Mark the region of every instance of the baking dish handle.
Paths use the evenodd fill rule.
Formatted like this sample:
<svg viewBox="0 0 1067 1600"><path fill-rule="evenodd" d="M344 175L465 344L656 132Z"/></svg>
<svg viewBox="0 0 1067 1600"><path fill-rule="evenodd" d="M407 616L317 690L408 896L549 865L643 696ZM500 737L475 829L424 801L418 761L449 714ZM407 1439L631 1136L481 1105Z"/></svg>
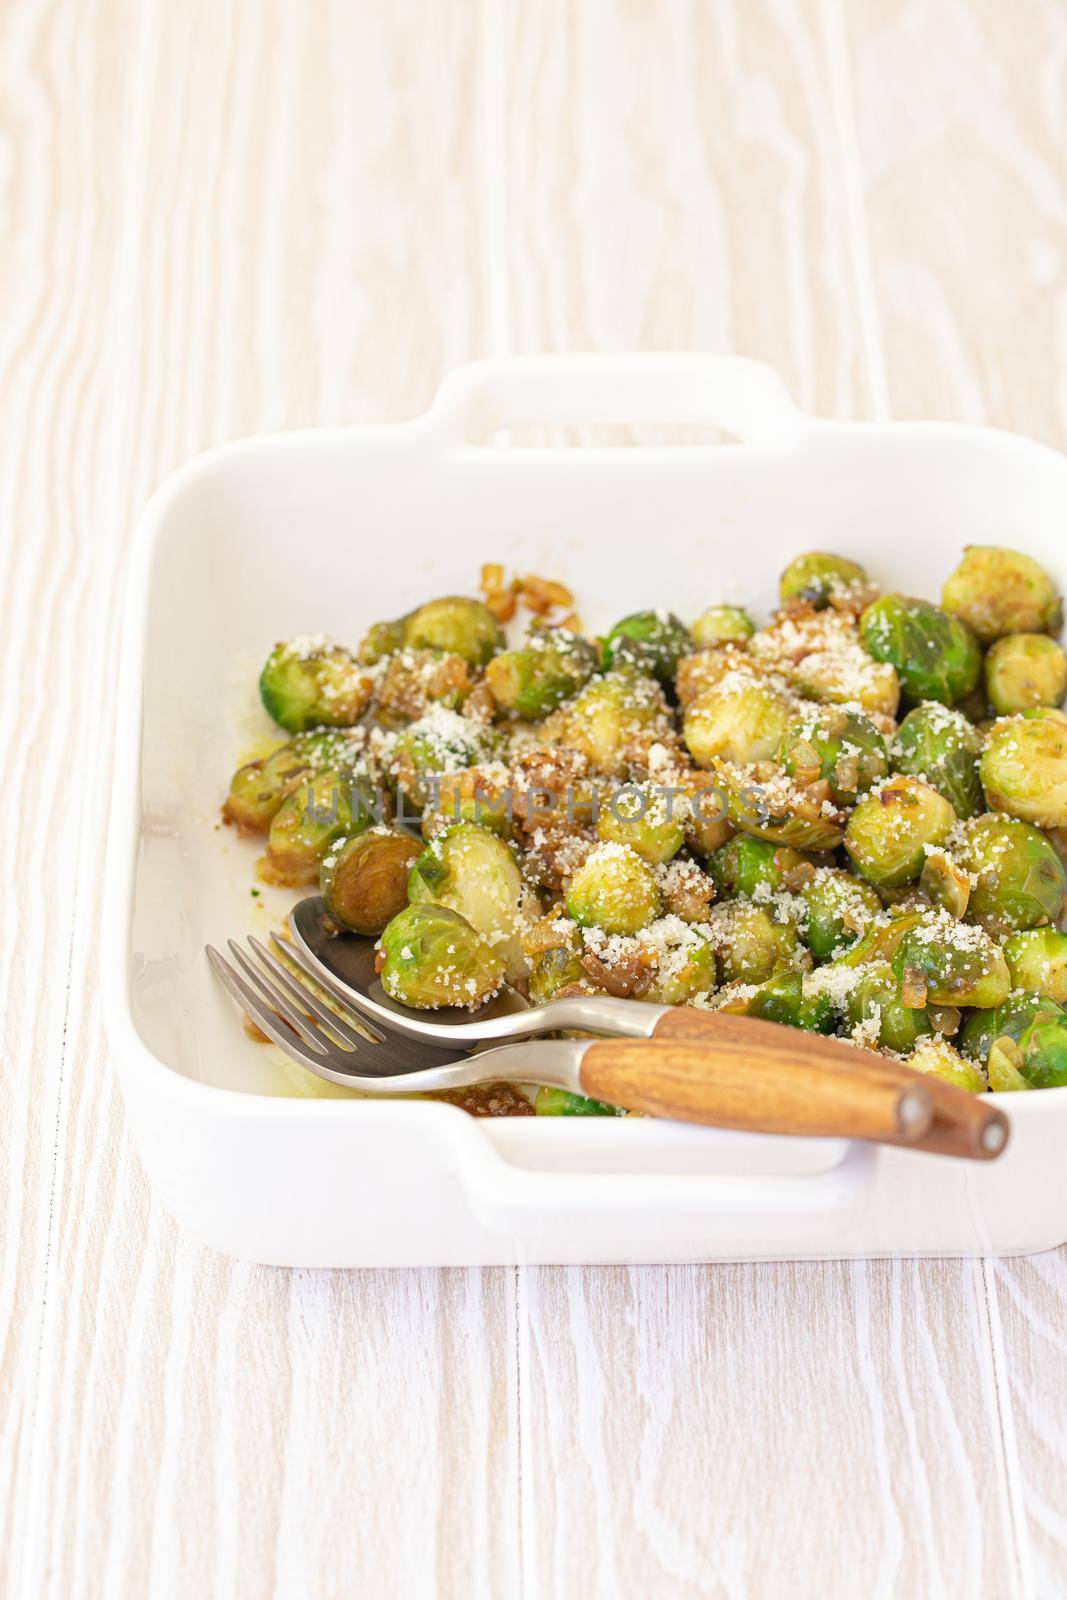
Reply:
<svg viewBox="0 0 1067 1600"><path fill-rule="evenodd" d="M878 1150L860 1141L812 1140L838 1158L819 1170L803 1173L599 1173L554 1171L517 1165L494 1150L482 1149L481 1158L463 1163L462 1179L469 1204L486 1227L538 1248L578 1221L602 1234L602 1243L633 1244L649 1233L686 1233L710 1249L772 1243L783 1245L840 1240L864 1215L875 1184Z"/></svg>
<svg viewBox="0 0 1067 1600"><path fill-rule="evenodd" d="M810 420L796 407L775 369L745 357L682 352L549 355L468 362L445 379L423 421L427 430L451 447L486 442L497 430L532 425L614 426L631 427L641 424L718 426L746 443L779 444L797 435Z"/></svg>

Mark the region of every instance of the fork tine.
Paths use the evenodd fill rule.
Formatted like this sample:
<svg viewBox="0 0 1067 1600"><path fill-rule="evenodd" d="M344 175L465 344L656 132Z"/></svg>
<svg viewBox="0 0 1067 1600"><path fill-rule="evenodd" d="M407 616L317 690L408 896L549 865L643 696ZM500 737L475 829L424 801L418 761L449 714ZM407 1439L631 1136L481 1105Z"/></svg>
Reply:
<svg viewBox="0 0 1067 1600"><path fill-rule="evenodd" d="M316 1024L292 1005L282 992L269 982L234 939L228 939L228 947L233 957L245 975L256 987L272 1008L283 1016L290 1025L309 1046L325 1053L329 1048L329 1042L321 1033Z"/></svg>
<svg viewBox="0 0 1067 1600"><path fill-rule="evenodd" d="M315 1049L310 1048L280 1021L274 1010L263 1002L213 946L208 945L205 950L214 971L240 1007L273 1042L292 1057L316 1071L327 1051L316 1042Z"/></svg>
<svg viewBox="0 0 1067 1600"><path fill-rule="evenodd" d="M361 1025L366 1031L362 1034L353 1029L306 987L294 973L279 960L254 936L248 935L248 943L260 961L289 993L325 1025L356 1048L362 1043L370 1042L376 1044L383 1043L383 1036L360 1018Z"/></svg>
<svg viewBox="0 0 1067 1600"><path fill-rule="evenodd" d="M350 996L346 994L330 979L326 973L312 965L308 958L298 945L280 938L278 934L272 931L271 938L276 948L303 970L316 983L335 996L339 1004L343 1005L359 1022L361 1026L366 1026L377 1034L377 1023L372 1025Z"/></svg>

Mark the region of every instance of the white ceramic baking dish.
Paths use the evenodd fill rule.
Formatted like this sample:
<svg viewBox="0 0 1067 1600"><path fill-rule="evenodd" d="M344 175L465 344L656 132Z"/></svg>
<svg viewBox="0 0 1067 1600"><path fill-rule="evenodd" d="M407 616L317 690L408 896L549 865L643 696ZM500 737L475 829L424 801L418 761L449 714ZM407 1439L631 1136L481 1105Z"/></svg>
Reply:
<svg viewBox="0 0 1067 1600"><path fill-rule="evenodd" d="M175 474L151 500L137 535L127 601L105 924L104 990L110 1040L139 1150L166 1206L198 1238L230 1254L278 1264L341 1265L712 1260L1037 1251L1067 1239L1067 1089L1003 1098L1015 1131L1008 1155L990 1166L831 1141L766 1138L645 1121L475 1120L448 1104L297 1097L264 1049L247 1038L203 959L203 944L256 927L285 908L275 891L252 897L254 846L217 827L217 805L242 744L267 728L252 707L257 666L277 637L319 629L355 641L370 620L399 614L431 594L472 589L482 560L566 579L588 624L601 627L636 605L664 604L690 617L713 600L736 599L770 610L779 570L793 553L816 546L858 557L882 583L934 596L965 541L1014 543L1043 561L1067 588L1067 458L1007 433L936 424L871 425L814 420L797 411L772 370L746 360L688 355L589 356L474 363L450 377L426 416L408 424L269 436L218 449ZM520 448L500 431L540 424L716 426L740 442L675 448Z"/></svg>

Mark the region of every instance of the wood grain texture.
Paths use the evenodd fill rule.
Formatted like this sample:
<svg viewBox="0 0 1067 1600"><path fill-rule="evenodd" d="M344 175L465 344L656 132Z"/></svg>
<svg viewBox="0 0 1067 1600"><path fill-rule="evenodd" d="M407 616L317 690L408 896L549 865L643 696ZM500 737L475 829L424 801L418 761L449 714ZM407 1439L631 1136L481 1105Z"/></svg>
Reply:
<svg viewBox="0 0 1067 1600"><path fill-rule="evenodd" d="M938 415L997 421L1064 444L1065 12L1054 0L858 0L441 0L212 0L8 0L0 18L0 631L17 820L0 839L8 937L0 944L0 1593L30 1597L626 1595L1045 1595L1062 1591L1067 1573L1064 1253L1025 1262L289 1275L220 1260L180 1238L153 1198L129 1146L97 1015L95 946L110 765L108 689L114 671L119 581L135 513L166 470L203 447L259 428L413 415L456 361L487 352L675 345L744 351L775 363L802 404L835 415Z"/></svg>

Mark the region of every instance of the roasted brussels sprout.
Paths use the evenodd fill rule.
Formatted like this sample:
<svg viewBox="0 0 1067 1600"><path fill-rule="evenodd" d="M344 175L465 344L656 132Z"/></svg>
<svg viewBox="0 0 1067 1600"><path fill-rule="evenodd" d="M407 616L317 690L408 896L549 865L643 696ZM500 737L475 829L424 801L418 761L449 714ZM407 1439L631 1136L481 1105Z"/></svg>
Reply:
<svg viewBox="0 0 1067 1600"><path fill-rule="evenodd" d="M450 596L427 602L404 619L403 642L407 648L434 650L461 656L472 666L483 666L507 643L502 627L488 607L479 601L463 597Z"/></svg>
<svg viewBox="0 0 1067 1600"><path fill-rule="evenodd" d="M803 787L773 766L764 778L760 765L750 769L740 768L717 760L713 765L714 789L725 810L727 819L740 830L759 838L813 852L831 850L843 841L845 814L819 793L819 786Z"/></svg>
<svg viewBox="0 0 1067 1600"><path fill-rule="evenodd" d="M717 983L718 965L714 947L700 929L688 926L675 917L666 917L654 923L637 936L639 944L645 945L647 956L652 957L652 980L641 996L647 1002L664 1005L681 1005L704 993L714 992Z"/></svg>
<svg viewBox="0 0 1067 1600"><path fill-rule="evenodd" d="M829 960L855 944L883 908L874 888L842 869L822 867L798 891L806 912L801 925L801 936L817 962Z"/></svg>
<svg viewBox="0 0 1067 1600"><path fill-rule="evenodd" d="M965 621L983 643L987 644L1005 635L1019 633L1057 632L1062 623L1062 609L1059 595L1046 571L1031 557L1007 548L992 546L968 546L962 560L943 586L942 603L945 610Z"/></svg>
<svg viewBox="0 0 1067 1600"><path fill-rule="evenodd" d="M928 1010L924 1007L909 1007L904 1002L897 977L888 961L874 961L860 968L856 981L848 993L846 1004L846 1016L849 1029L863 1041L904 1054L913 1050L918 1041L934 1032Z"/></svg>
<svg viewBox="0 0 1067 1600"><path fill-rule="evenodd" d="M984 814L962 825L953 840L952 855L960 867L971 876L972 885L967 912L968 919L995 936L1047 925L1060 917L1067 888L1067 872L1053 846L1039 830L1012 817Z"/></svg>
<svg viewBox="0 0 1067 1600"><path fill-rule="evenodd" d="M781 967L801 970L811 962L801 943L795 926L788 922L777 923L765 909L744 899L725 902L713 907L709 921L713 931L723 982L762 983Z"/></svg>
<svg viewBox="0 0 1067 1600"><path fill-rule="evenodd" d="M979 773L979 760L982 748L981 738L963 714L936 701L928 701L916 707L905 716L894 741L892 753L895 769L901 773L924 780L951 802L958 817L967 819L984 809L984 798Z"/></svg>
<svg viewBox="0 0 1067 1600"><path fill-rule="evenodd" d="M840 805L851 806L875 783L886 776L889 769L885 742L880 732L868 718L861 713L840 706L825 706L793 722L787 730L778 757L788 773L804 784L823 779L828 782L833 799Z"/></svg>
<svg viewBox="0 0 1067 1600"><path fill-rule="evenodd" d="M618 1116L626 1114L624 1110L592 1098L581 1096L559 1088L543 1086L538 1090L535 1105L535 1113L539 1116Z"/></svg>
<svg viewBox="0 0 1067 1600"><path fill-rule="evenodd" d="M403 649L408 615L397 619L375 623L369 629L360 645L359 658L362 663L368 666L375 665L378 661Z"/></svg>
<svg viewBox="0 0 1067 1600"><path fill-rule="evenodd" d="M800 887L800 880L814 872L814 867L809 857L792 848L746 835L737 835L714 854L709 863L709 868L719 894L726 897L746 896L750 897L759 893L773 894L786 887Z"/></svg>
<svg viewBox="0 0 1067 1600"><path fill-rule="evenodd" d="M264 665L259 682L261 698L268 713L281 727L294 734L318 727L349 727L355 724L369 705L373 689L373 680L349 651L321 636L296 638L277 644Z"/></svg>
<svg viewBox="0 0 1067 1600"><path fill-rule="evenodd" d="M829 996L822 992L809 990L809 980L800 971L783 969L773 974L756 988L755 993L747 994L743 988L740 995L727 999L720 1008L724 1011L751 1016L812 1032L825 1033L832 1031L835 1020L835 1011Z"/></svg>
<svg viewBox="0 0 1067 1600"><path fill-rule="evenodd" d="M421 825L424 838L430 840L453 824L462 821L474 822L505 839L512 837L514 829L514 795L508 783L508 769L489 767L474 767L440 775L434 784L434 793L423 811Z"/></svg>
<svg viewBox="0 0 1067 1600"><path fill-rule="evenodd" d="M869 582L867 574L863 567L845 558L827 553L813 552L796 557L781 575L779 586L780 599L784 603L796 600L805 600L820 610L828 605L832 597L865 588Z"/></svg>
<svg viewBox="0 0 1067 1600"><path fill-rule="evenodd" d="M409 872L421 849L420 842L410 835L388 827L375 827L338 843L324 856L321 867L320 890L327 912L339 926L367 937L378 937L393 917L407 905Z"/></svg>
<svg viewBox="0 0 1067 1600"><path fill-rule="evenodd" d="M1034 1087L1018 1070L1023 1057L1018 1044L1008 1038L999 1038L992 1046L989 1052L986 1069L990 1091L1002 1092L1031 1091Z"/></svg>
<svg viewBox="0 0 1067 1600"><path fill-rule="evenodd" d="M543 742L582 753L596 772L610 776L620 776L626 771L630 754L636 747L645 746L671 734L670 718L662 692L655 679L626 667L593 677L574 699L553 712L542 724Z"/></svg>
<svg viewBox="0 0 1067 1600"><path fill-rule="evenodd" d="M934 848L926 853L919 882L919 892L934 906L944 910L957 919L963 919L968 908L972 886L970 876L959 864L947 848Z"/></svg>
<svg viewBox="0 0 1067 1600"><path fill-rule="evenodd" d="M1067 935L1053 928L1044 927L1018 932L1008 938L1004 946L1004 953L1011 976L1012 988L1051 999L1061 1004L1067 1002Z"/></svg>
<svg viewBox="0 0 1067 1600"><path fill-rule="evenodd" d="M413 904L431 903L446 906L460 913L502 956L510 978L524 975L527 965L520 946L520 904L523 891L522 876L510 846L489 830L472 822L460 822L434 838L412 864L408 881L408 900Z"/></svg>
<svg viewBox="0 0 1067 1600"><path fill-rule="evenodd" d="M539 721L575 694L593 676L597 663L594 647L581 636L566 629L538 627L531 630L527 642L521 649L505 651L492 658L486 669L486 679L497 706L526 720Z"/></svg>
<svg viewBox="0 0 1067 1600"><path fill-rule="evenodd" d="M741 608L728 605L714 605L704 611L691 626L689 630L693 644L700 650L726 642L743 640L755 633L755 626L748 613Z"/></svg>
<svg viewBox="0 0 1067 1600"><path fill-rule="evenodd" d="M470 698L473 686L469 664L459 655L445 655L440 652L403 649L390 655L378 679L374 697L374 714L379 722L392 726L424 716L435 703L456 711Z"/></svg>
<svg viewBox="0 0 1067 1600"><path fill-rule="evenodd" d="M441 706L435 706L427 715L412 723L398 735L393 747L390 765L393 774L403 790L420 806L434 803L443 778L484 762L494 753L493 731Z"/></svg>
<svg viewBox="0 0 1067 1600"><path fill-rule="evenodd" d="M748 674L731 674L714 687L707 690L688 706L684 716L683 735L686 745L698 765L708 768L716 758L743 764L775 757L788 728L792 714L789 701L770 682Z"/></svg>
<svg viewBox="0 0 1067 1600"><path fill-rule="evenodd" d="M938 1078L968 1092L977 1094L984 1093L987 1087L986 1075L977 1063L964 1057L946 1039L939 1037L928 1037L918 1043L908 1059L908 1065L912 1070Z"/></svg>
<svg viewBox="0 0 1067 1600"><path fill-rule="evenodd" d="M363 746L362 735L334 729L317 729L298 735L266 757L244 765L234 775L223 810L225 817L243 832L265 832L286 797L311 775L320 770L355 771L359 766Z"/></svg>
<svg viewBox="0 0 1067 1600"><path fill-rule="evenodd" d="M570 930L565 936L553 929L553 938L546 940L537 936L541 931L541 924L535 924L523 941L525 952L529 961L528 994L531 1005L545 1005L564 989L571 990L578 986L592 992L596 987L582 962L584 947L579 933L568 924L562 924ZM560 907L558 918L565 917L565 911Z"/></svg>
<svg viewBox="0 0 1067 1600"><path fill-rule="evenodd" d="M929 917L906 933L891 963L910 1005L940 1004L985 1009L997 1007L1007 999L1013 985L1003 950L979 927L959 923L945 912Z"/></svg>
<svg viewBox="0 0 1067 1600"><path fill-rule="evenodd" d="M666 686L672 683L679 659L692 651L693 642L687 629L674 614L663 610L652 610L635 613L624 618L613 627L605 640L603 650L603 664L605 668L628 663L655 676Z"/></svg>
<svg viewBox="0 0 1067 1600"><path fill-rule="evenodd" d="M1047 828L1067 826L1067 721L1055 715L1001 719L991 729L980 765L980 775L990 808Z"/></svg>
<svg viewBox="0 0 1067 1600"><path fill-rule="evenodd" d="M931 700L949 704L965 699L974 690L981 674L981 651L977 640L966 623L927 602L898 594L882 595L863 612L860 624L865 647L876 660L894 665L905 696L913 702Z"/></svg>
<svg viewBox="0 0 1067 1600"><path fill-rule="evenodd" d="M335 769L315 774L287 797L271 821L266 854L261 865L262 877L275 884L293 887L315 882L319 879L320 863L336 842L371 826L372 817L358 803L354 805L351 781Z"/></svg>
<svg viewBox="0 0 1067 1600"><path fill-rule="evenodd" d="M661 909L661 899L655 876L648 864L632 849L622 843L600 844L574 874L566 893L566 905L569 916L580 926L595 926L608 933L634 934L658 917Z"/></svg>
<svg viewBox="0 0 1067 1600"><path fill-rule="evenodd" d="M970 1059L986 1064L993 1045L998 1039L1007 1038L1017 1043L1040 1012L1048 1019L1067 1015L1058 1004L1035 994L1013 993L999 1006L992 1009L976 1011L964 1020L957 1041L958 1048Z"/></svg>
<svg viewBox="0 0 1067 1600"><path fill-rule="evenodd" d="M599 811L597 830L599 840L627 845L646 861L654 865L666 863L678 853L685 840L685 814L688 808L679 803L679 798L668 794L657 786L630 784L611 793Z"/></svg>
<svg viewBox="0 0 1067 1600"><path fill-rule="evenodd" d="M1046 634L1017 633L1001 638L990 647L984 662L985 687L992 709L1000 715L1012 715L1040 707L1060 707L1067 689L1067 658L1059 645Z"/></svg>
<svg viewBox="0 0 1067 1600"><path fill-rule="evenodd" d="M1042 1008L1035 1016L1018 1041L1019 1056L1018 1071L1035 1088L1067 1086L1067 1015L1049 1017Z"/></svg>
<svg viewBox="0 0 1067 1600"><path fill-rule="evenodd" d="M913 777L898 775L861 800L849 819L845 832L845 848L861 875L881 888L895 888L919 878L926 846L943 844L957 822L951 803L935 789Z"/></svg>
<svg viewBox="0 0 1067 1600"><path fill-rule="evenodd" d="M458 1006L474 1010L499 991L504 981L504 965L499 955L460 913L445 905L426 903L408 906L391 919L379 941L380 980L386 993L399 1003L419 1009Z"/></svg>

